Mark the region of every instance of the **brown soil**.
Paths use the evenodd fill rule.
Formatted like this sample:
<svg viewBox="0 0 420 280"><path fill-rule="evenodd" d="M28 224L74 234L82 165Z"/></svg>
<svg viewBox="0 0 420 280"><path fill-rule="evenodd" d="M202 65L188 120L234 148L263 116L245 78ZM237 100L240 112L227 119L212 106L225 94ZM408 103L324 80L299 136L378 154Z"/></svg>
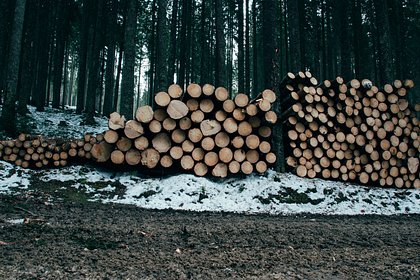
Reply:
<svg viewBox="0 0 420 280"><path fill-rule="evenodd" d="M124 205L64 202L45 203L44 199L0 195L0 279L7 279L308 279L420 279L420 216L395 216L391 217L377 216L253 216L217 213L201 213L170 211L152 211ZM9 219L27 218L26 223L10 224Z"/></svg>

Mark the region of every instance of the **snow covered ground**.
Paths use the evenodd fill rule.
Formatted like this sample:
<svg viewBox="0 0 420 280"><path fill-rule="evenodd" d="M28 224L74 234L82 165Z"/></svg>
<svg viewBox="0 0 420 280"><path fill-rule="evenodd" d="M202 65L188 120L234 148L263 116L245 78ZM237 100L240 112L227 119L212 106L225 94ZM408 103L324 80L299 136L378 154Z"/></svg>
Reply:
<svg viewBox="0 0 420 280"><path fill-rule="evenodd" d="M115 172L91 166L73 166L50 170L25 170L4 162L0 161L0 193L17 194L47 189L59 195L63 190L75 192L93 201L132 204L145 208L158 209L172 209L198 211L219 211L243 213L290 214L306 213L347 215L370 214L420 214L420 190L407 190L371 188L338 182L300 178L291 174L280 174L270 171L264 176L255 175L241 178L219 179L200 178L187 174L159 178L133 172ZM31 108L32 119L36 127L36 132L48 136L66 136L70 138L80 137L86 132L98 133L106 130L107 118L96 118L98 126L84 126L81 117L70 111L65 113L59 110L46 109L46 112L40 113Z"/></svg>

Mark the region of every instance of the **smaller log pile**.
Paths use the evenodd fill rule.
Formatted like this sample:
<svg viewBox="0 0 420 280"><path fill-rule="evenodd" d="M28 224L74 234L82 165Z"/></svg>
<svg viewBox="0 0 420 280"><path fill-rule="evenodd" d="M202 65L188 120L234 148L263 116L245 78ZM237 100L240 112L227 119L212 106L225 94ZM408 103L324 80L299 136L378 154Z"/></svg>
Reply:
<svg viewBox="0 0 420 280"><path fill-rule="evenodd" d="M85 134L83 139L67 140L69 139L51 139L38 135L34 136L25 134L20 134L16 140L10 140L0 141L0 159L13 163L24 168L34 168L53 167L66 166L69 162L82 159L92 159L91 151L93 146L104 139L102 134L94 136L90 134Z"/></svg>
<svg viewBox="0 0 420 280"><path fill-rule="evenodd" d="M334 80L327 80L318 85L317 80L308 72L300 72L296 75L289 73L281 87L283 113L281 117L284 127L285 149L287 153L287 164L291 170L301 177L332 179L357 182L364 184L387 186L395 186L399 188L420 188L419 171L420 132L419 120L415 116L415 109L411 108L406 98L409 91L414 85L412 80L397 80L392 84L387 84L381 89L375 86L368 80L361 81L354 79L347 83L339 76Z"/></svg>
<svg viewBox="0 0 420 280"><path fill-rule="evenodd" d="M272 125L277 122L277 115L272 109L272 105L276 98L275 92L266 89L255 100L250 100L246 94L240 93L230 100L228 91L222 87L216 88L209 84L202 86L190 83L185 94L179 86L174 84L169 87L167 92L158 92L154 98L156 106L154 111L151 106L143 106L138 108L135 115L135 119L126 121L124 117L115 112L110 115L109 128L104 134L103 140L93 145L91 153L97 162L111 162L116 165L141 165L151 169L158 168L178 168L182 170L194 172L197 176L204 176L208 174L218 177L225 177L229 174L243 173L250 174L255 171L263 173L267 170L268 166L276 161L276 155L271 150L270 140L272 131Z"/></svg>

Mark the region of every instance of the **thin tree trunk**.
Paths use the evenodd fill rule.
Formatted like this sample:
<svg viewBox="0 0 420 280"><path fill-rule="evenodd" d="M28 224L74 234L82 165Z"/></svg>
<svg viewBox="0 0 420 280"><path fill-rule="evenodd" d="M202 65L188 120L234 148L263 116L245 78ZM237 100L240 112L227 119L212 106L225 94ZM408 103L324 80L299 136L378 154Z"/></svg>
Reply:
<svg viewBox="0 0 420 280"><path fill-rule="evenodd" d="M253 93L252 98L256 96L258 92L259 88L258 77L258 56L257 35L257 14L256 1L258 0L252 0L252 15L253 41L252 45L253 57L253 75L252 82L253 80L252 89Z"/></svg>
<svg viewBox="0 0 420 280"><path fill-rule="evenodd" d="M85 104L85 98L86 76L87 52L88 44L87 46L88 37L89 21L88 6L90 2L89 0L84 0L83 3L82 18L80 34L79 62L78 73L77 97L77 101L76 112L80 113L84 110Z"/></svg>
<svg viewBox="0 0 420 280"><path fill-rule="evenodd" d="M177 32L178 10L178 6L179 0L175 0L173 1L172 10L171 24L170 37L170 47L168 64L168 66L169 64L167 78L168 76L168 84L170 84L175 83L174 76L175 76L176 68L176 61L177 39ZM202 1L202 4L204 4L204 1Z"/></svg>
<svg viewBox="0 0 420 280"><path fill-rule="evenodd" d="M244 45L244 14L243 10L244 2L243 0L238 0L238 92L243 93L245 90L245 79L244 75L245 70Z"/></svg>
<svg viewBox="0 0 420 280"><path fill-rule="evenodd" d="M216 73L215 82L216 86L226 86L227 73L226 72L226 58L225 54L226 50L226 46L224 28L225 23L223 13L223 2L220 0L215 0L215 6L216 12L215 16L216 22L216 46L215 69Z"/></svg>
<svg viewBox="0 0 420 280"><path fill-rule="evenodd" d="M251 95L250 88L250 37L250 24L249 19L250 15L249 10L249 0L245 0L246 10L246 17L245 30L246 28L245 35L245 87L244 89L247 94Z"/></svg>
<svg viewBox="0 0 420 280"><path fill-rule="evenodd" d="M63 86L63 93L62 104L62 109L64 109L65 105L69 105L67 104L66 103L68 93L68 73L69 55L68 44L67 44L65 52L65 60L64 67Z"/></svg>
<svg viewBox="0 0 420 280"><path fill-rule="evenodd" d="M117 108L119 108L118 103L120 87L121 74L122 70L122 63L123 53L123 49L120 43L120 48L118 58L117 72L115 84L115 88L113 104L113 111L117 110Z"/></svg>
<svg viewBox="0 0 420 280"><path fill-rule="evenodd" d="M122 77L121 88L121 92L120 113L128 119L132 119L133 115L134 89L134 71L135 63L136 45L135 41L137 20L137 0L128 0L127 14L124 38L124 63Z"/></svg>
<svg viewBox="0 0 420 280"><path fill-rule="evenodd" d="M116 31L117 19L117 9L116 0L111 0L109 9L108 10L107 24L108 28L107 36L108 46L106 62L105 85L105 92L103 110L103 114L107 117L113 110L114 106L113 102L115 79L114 75L115 69L115 50L116 40L115 38L117 30Z"/></svg>
<svg viewBox="0 0 420 280"><path fill-rule="evenodd" d="M169 42L168 41L167 24L166 9L168 4L168 0L158 0L158 5L157 28L157 40L156 57L156 61L155 92L165 91L167 87L168 75L168 56L169 58L168 49Z"/></svg>
<svg viewBox="0 0 420 280"><path fill-rule="evenodd" d="M17 98L17 89L19 69L21 46L22 33L24 21L26 0L17 0L16 3L11 35L9 53L9 58L7 70L6 91L6 96L1 115L1 124L6 133L13 135L16 131L16 113L15 102Z"/></svg>
<svg viewBox="0 0 420 280"><path fill-rule="evenodd" d="M288 21L289 41L289 53L291 60L291 71L296 72L302 70L301 62L302 60L301 49L301 45L299 25L299 17L298 2L295 0L287 0L287 17Z"/></svg>
<svg viewBox="0 0 420 280"><path fill-rule="evenodd" d="M65 45L65 31L64 33L65 25L65 9L64 0L60 0L57 2L56 29L56 42L54 62L53 88L52 108L59 108L62 82L63 72L63 65Z"/></svg>

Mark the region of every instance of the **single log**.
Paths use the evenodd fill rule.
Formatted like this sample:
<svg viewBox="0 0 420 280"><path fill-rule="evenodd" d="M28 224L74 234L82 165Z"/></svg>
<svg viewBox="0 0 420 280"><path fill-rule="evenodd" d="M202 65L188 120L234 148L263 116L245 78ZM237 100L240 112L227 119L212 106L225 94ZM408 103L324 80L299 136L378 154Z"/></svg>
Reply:
<svg viewBox="0 0 420 280"><path fill-rule="evenodd" d="M193 150L191 156L192 154L193 159L198 162L198 161L202 161L204 158L205 153L203 149L199 147L198 147Z"/></svg>
<svg viewBox="0 0 420 280"><path fill-rule="evenodd" d="M231 134L236 132L238 130L238 126L236 120L233 118L227 118L223 123L223 127L226 132Z"/></svg>
<svg viewBox="0 0 420 280"><path fill-rule="evenodd" d="M140 137L136 139L135 138L134 144L137 149L141 151L142 151L148 148L149 146L149 142L147 138L143 136Z"/></svg>
<svg viewBox="0 0 420 280"><path fill-rule="evenodd" d="M260 159L258 151L254 150L250 150L246 152L246 160L253 164L257 163L259 160Z"/></svg>
<svg viewBox="0 0 420 280"><path fill-rule="evenodd" d="M251 134L252 132L252 127L250 123L246 121L243 121L239 123L238 128L238 134L242 136L247 136Z"/></svg>
<svg viewBox="0 0 420 280"><path fill-rule="evenodd" d="M207 165L201 162L199 162L195 164L194 168L194 172L196 176L200 176L200 177L204 176L208 173L208 169Z"/></svg>
<svg viewBox="0 0 420 280"><path fill-rule="evenodd" d="M147 105L139 107L136 111L136 120L142 123L148 123L153 120L154 113L152 107Z"/></svg>
<svg viewBox="0 0 420 280"><path fill-rule="evenodd" d="M190 170L194 168L195 163L193 159L190 155L183 155L181 159L181 167L185 170Z"/></svg>
<svg viewBox="0 0 420 280"><path fill-rule="evenodd" d="M188 131L188 137L193 143L197 143L200 142L203 137L203 134L201 130L197 128L193 128Z"/></svg>
<svg viewBox="0 0 420 280"><path fill-rule="evenodd" d="M275 92L269 89L265 89L262 93L262 98L269 101L270 103L274 103L276 100L276 96Z"/></svg>
<svg viewBox="0 0 420 280"><path fill-rule="evenodd" d="M271 152L266 155L266 159L267 163L273 164L274 163L275 163L277 158L275 154Z"/></svg>
<svg viewBox="0 0 420 280"><path fill-rule="evenodd" d="M215 120L203 120L205 121L201 122L200 127L201 131L204 136L209 136L217 134L221 129L221 126L219 122Z"/></svg>
<svg viewBox="0 0 420 280"><path fill-rule="evenodd" d="M117 142L116 144L117 148L123 152L125 152L132 148L132 142L129 138L125 137L121 137Z"/></svg>
<svg viewBox="0 0 420 280"><path fill-rule="evenodd" d="M244 139L240 136L237 136L232 139L231 143L234 147L238 149L242 148L245 143Z"/></svg>
<svg viewBox="0 0 420 280"><path fill-rule="evenodd" d="M171 140L167 133L158 133L152 140L152 145L154 149L161 153L166 153L171 147Z"/></svg>
<svg viewBox="0 0 420 280"><path fill-rule="evenodd" d="M182 88L178 85L176 84L172 84L174 85L170 85L168 89L168 93L172 99L178 99L182 96L183 92Z"/></svg>
<svg viewBox="0 0 420 280"><path fill-rule="evenodd" d="M257 103L260 110L266 112L270 110L272 105L271 104L268 100L262 99Z"/></svg>
<svg viewBox="0 0 420 280"><path fill-rule="evenodd" d="M246 113L250 116L254 116L258 114L258 107L254 104L248 104L245 109Z"/></svg>
<svg viewBox="0 0 420 280"><path fill-rule="evenodd" d="M201 89L200 85L193 83L192 83L188 85L187 90L188 93L191 97L196 98L200 97L202 93L202 89Z"/></svg>
<svg viewBox="0 0 420 280"><path fill-rule="evenodd" d="M173 146L170 150L170 155L173 159L177 160L181 158L183 156L184 152L182 148L183 147L177 146Z"/></svg>
<svg viewBox="0 0 420 280"><path fill-rule="evenodd" d="M249 98L246 94L240 93L235 96L234 101L237 106L242 108L247 106L249 102Z"/></svg>
<svg viewBox="0 0 420 280"><path fill-rule="evenodd" d="M235 161L231 161L228 166L229 172L233 174L237 174L240 170L241 166L239 162Z"/></svg>
<svg viewBox="0 0 420 280"><path fill-rule="evenodd" d="M191 128L192 124L192 122L190 118L186 117L185 117L179 120L179 127L183 130L187 130Z"/></svg>
<svg viewBox="0 0 420 280"><path fill-rule="evenodd" d="M111 154L110 156L112 163L119 165L119 164L123 164L125 159L125 156L123 152L119 150L114 150Z"/></svg>
<svg viewBox="0 0 420 280"><path fill-rule="evenodd" d="M158 92L155 96L155 103L160 106L163 107L167 107L171 100L171 98L168 93L164 92Z"/></svg>
<svg viewBox="0 0 420 280"><path fill-rule="evenodd" d="M257 162L256 167L257 172L261 173L261 174L266 172L267 170L267 166L266 162L262 161L258 161L260 162Z"/></svg>
<svg viewBox="0 0 420 280"><path fill-rule="evenodd" d="M158 121L162 122L168 117L168 113L165 112L167 111L161 108L160 108L156 110L155 110L153 114L153 118Z"/></svg>
<svg viewBox="0 0 420 280"><path fill-rule="evenodd" d="M227 113L223 110L220 110L216 112L215 115L215 119L220 122L221 122L225 121L227 117ZM203 116L204 118L204 115Z"/></svg>
<svg viewBox="0 0 420 280"><path fill-rule="evenodd" d="M143 134L144 132L143 126L138 122L134 120L128 120L125 125L124 132L125 136L130 139L134 139L137 138ZM160 124L158 121L154 121L157 122Z"/></svg>
<svg viewBox="0 0 420 280"><path fill-rule="evenodd" d="M178 144L179 144L185 141L186 137L186 132L180 129L177 129L172 132L171 137L172 141L173 141Z"/></svg>
<svg viewBox="0 0 420 280"><path fill-rule="evenodd" d="M192 112L197 110L199 108L199 104L197 99L189 99L186 103L187 106L189 110L190 111Z"/></svg>
<svg viewBox="0 0 420 280"><path fill-rule="evenodd" d="M167 108L167 112L169 116L173 119L177 120L182 118L186 116L188 114L189 110L187 106L184 102L177 100L172 100L169 104Z"/></svg>
<svg viewBox="0 0 420 280"><path fill-rule="evenodd" d="M213 149L215 145L214 139L210 137L206 137L202 140L201 144L202 148L207 151L209 151L213 150Z"/></svg>
<svg viewBox="0 0 420 280"><path fill-rule="evenodd" d="M195 147L193 142L189 140L185 140L182 144L182 150L183 148L184 152L189 153L193 151Z"/></svg>
<svg viewBox="0 0 420 280"><path fill-rule="evenodd" d="M216 177L224 178L227 177L228 172L228 168L226 164L224 163L219 163L213 168L212 172L212 175Z"/></svg>
<svg viewBox="0 0 420 280"><path fill-rule="evenodd" d="M165 168L168 168L172 166L173 164L173 159L168 155L164 155L160 160L160 165Z"/></svg>
<svg viewBox="0 0 420 280"><path fill-rule="evenodd" d="M253 134L252 134L248 136L247 136L245 141L246 145L249 149L256 149L258 148L260 144L260 140L258 136Z"/></svg>
<svg viewBox="0 0 420 280"><path fill-rule="evenodd" d="M104 139L107 143L112 144L116 143L118 140L119 136L117 132L113 130L109 130L107 131L106 131L104 135Z"/></svg>
<svg viewBox="0 0 420 280"><path fill-rule="evenodd" d="M205 84L202 89L204 95L209 96L213 95L214 91L215 91L215 87L213 85L209 84Z"/></svg>
<svg viewBox="0 0 420 280"><path fill-rule="evenodd" d="M206 165L211 167L216 165L218 163L219 159L217 153L213 152L209 152L205 154L204 161Z"/></svg>
<svg viewBox="0 0 420 280"><path fill-rule="evenodd" d="M108 127L113 130L116 130L124 128L125 122L125 117L116 112L114 112L110 114L110 117L108 123Z"/></svg>
<svg viewBox="0 0 420 280"><path fill-rule="evenodd" d="M222 87L217 87L215 91L215 95L216 99L223 102L224 101L227 99L228 99L228 92L226 88Z"/></svg>
<svg viewBox="0 0 420 280"><path fill-rule="evenodd" d="M419 158L410 157L408 160L408 169L411 174L417 174L419 165Z"/></svg>
<svg viewBox="0 0 420 280"><path fill-rule="evenodd" d="M223 110L228 113L232 113L235 110L236 106L234 101L230 99L228 99L223 102Z"/></svg>
<svg viewBox="0 0 420 280"><path fill-rule="evenodd" d="M161 132L162 128L162 126L161 122L160 122L156 120L152 120L149 124L149 129L152 133L156 134L160 132Z"/></svg>
<svg viewBox="0 0 420 280"><path fill-rule="evenodd" d="M142 150L141 157L141 161L142 165L146 166L151 169L156 167L159 162L160 158L160 155L158 151L152 148L150 148L143 151Z"/></svg>
<svg viewBox="0 0 420 280"><path fill-rule="evenodd" d="M175 129L176 127L176 121L173 119L169 117L165 119L162 124L163 128L167 131L171 131Z"/></svg>
<svg viewBox="0 0 420 280"><path fill-rule="evenodd" d="M191 116L191 120L195 123L200 123L204 120L205 116L203 112L201 110L197 110L193 112L192 112Z"/></svg>
<svg viewBox="0 0 420 280"><path fill-rule="evenodd" d="M229 163L233 158L233 153L231 149L226 147L220 149L219 153L219 157L220 161L224 162L225 163Z"/></svg>
<svg viewBox="0 0 420 280"><path fill-rule="evenodd" d="M265 120L268 122L272 124L275 124L277 121L277 114L273 111L269 111L265 113Z"/></svg>
<svg viewBox="0 0 420 280"><path fill-rule="evenodd" d="M92 155L96 160L98 162L105 162L109 159L113 148L112 145L111 145L106 142L100 142L102 143L94 144L91 151ZM75 156L76 154L74 153L77 153L75 149L72 149L71 156Z"/></svg>
<svg viewBox="0 0 420 280"><path fill-rule="evenodd" d="M126 161L128 165L133 165L131 166L137 165L139 164L141 160L141 156L140 151L139 151L136 149L130 149L130 150L126 152L125 157L125 161Z"/></svg>
<svg viewBox="0 0 420 280"><path fill-rule="evenodd" d="M230 139L228 135L224 132L219 132L215 137L215 143L217 147L223 148L228 146L230 142Z"/></svg>
<svg viewBox="0 0 420 280"><path fill-rule="evenodd" d="M200 103L200 110L204 112L204 113L208 113L212 112L214 108L214 104L212 100L210 99L202 99Z"/></svg>
<svg viewBox="0 0 420 280"><path fill-rule="evenodd" d="M251 163L247 161L244 161L241 165L241 169L242 173L246 174L247 175L251 174L253 171L253 167Z"/></svg>
<svg viewBox="0 0 420 280"><path fill-rule="evenodd" d="M267 126L263 126L259 128L258 133L258 134L264 138L267 138L271 136L272 132L271 128Z"/></svg>
<svg viewBox="0 0 420 280"><path fill-rule="evenodd" d="M250 117L248 120L252 127L253 128L259 128L261 125L261 118L257 116L252 116L254 117Z"/></svg>

